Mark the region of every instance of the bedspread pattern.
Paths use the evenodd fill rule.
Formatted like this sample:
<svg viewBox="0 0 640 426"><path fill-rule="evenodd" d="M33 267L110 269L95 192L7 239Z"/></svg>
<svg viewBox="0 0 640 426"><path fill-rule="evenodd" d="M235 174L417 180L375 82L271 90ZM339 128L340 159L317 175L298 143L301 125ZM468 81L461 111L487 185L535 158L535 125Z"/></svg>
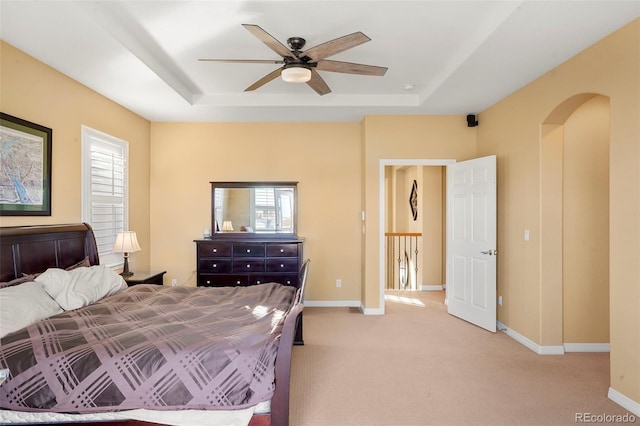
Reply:
<svg viewBox="0 0 640 426"><path fill-rule="evenodd" d="M291 303L296 288L271 283L248 287L165 287L153 285L137 285L84 308L62 313L5 336L0 342L0 368L10 369L10 377L0 388L0 407L17 410L83 413L142 408L159 409L221 409L244 408L269 399L274 391L274 363L283 317Z"/></svg>

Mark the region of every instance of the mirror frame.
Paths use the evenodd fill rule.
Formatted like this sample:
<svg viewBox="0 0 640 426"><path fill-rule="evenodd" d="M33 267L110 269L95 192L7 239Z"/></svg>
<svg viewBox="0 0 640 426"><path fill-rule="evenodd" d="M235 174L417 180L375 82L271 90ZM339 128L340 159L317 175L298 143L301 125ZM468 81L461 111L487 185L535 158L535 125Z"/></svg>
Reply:
<svg viewBox="0 0 640 426"><path fill-rule="evenodd" d="M222 182L218 181L214 181L209 184L211 184L211 224L210 239L244 239L248 240L265 239L297 239L297 212L298 206L297 187L298 181L228 181ZM215 215L215 190L222 188L251 189L261 187L273 187L292 188L294 199L292 214L293 218L293 232L288 233L270 232L231 232L217 231Z"/></svg>

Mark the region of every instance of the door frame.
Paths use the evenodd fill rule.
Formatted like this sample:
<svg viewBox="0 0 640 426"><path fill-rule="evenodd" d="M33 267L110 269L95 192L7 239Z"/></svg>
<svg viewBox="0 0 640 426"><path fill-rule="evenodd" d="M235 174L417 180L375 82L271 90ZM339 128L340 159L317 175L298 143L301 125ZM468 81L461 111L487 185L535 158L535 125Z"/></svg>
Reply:
<svg viewBox="0 0 640 426"><path fill-rule="evenodd" d="M379 159L379 219L378 230L379 252L379 312L375 312L381 315L385 313L385 253L384 240L386 218L385 216L386 206L385 201L386 197L385 184L385 170L386 166L447 166L458 162L454 159ZM446 265L449 261L447 254ZM445 286L446 284L446 276L445 278Z"/></svg>

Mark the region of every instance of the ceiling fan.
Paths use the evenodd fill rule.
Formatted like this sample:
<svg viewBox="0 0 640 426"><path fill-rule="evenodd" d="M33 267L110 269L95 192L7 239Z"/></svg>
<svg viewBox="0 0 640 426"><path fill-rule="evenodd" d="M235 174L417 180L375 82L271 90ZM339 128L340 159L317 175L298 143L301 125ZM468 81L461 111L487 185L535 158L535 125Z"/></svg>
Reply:
<svg viewBox="0 0 640 426"><path fill-rule="evenodd" d="M251 24L242 24L245 28L266 45L283 58L279 60L222 59L198 59L202 61L237 63L283 64L283 66L266 75L245 89L245 91L253 91L280 76L285 82L298 83L306 83L320 95L324 95L332 91L316 70L363 75L382 76L388 71L386 67L367 65L340 61L326 60L326 58L372 40L360 31L321 44L303 51L306 40L300 37L290 37L287 41L289 49L259 26Z"/></svg>

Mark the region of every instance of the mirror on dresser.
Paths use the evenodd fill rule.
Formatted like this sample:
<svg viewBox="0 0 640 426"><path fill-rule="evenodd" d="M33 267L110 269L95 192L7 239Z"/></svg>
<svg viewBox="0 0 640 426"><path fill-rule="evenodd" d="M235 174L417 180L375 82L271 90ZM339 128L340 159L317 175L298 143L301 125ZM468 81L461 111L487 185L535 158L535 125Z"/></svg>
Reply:
<svg viewBox="0 0 640 426"><path fill-rule="evenodd" d="M297 182L211 182L212 198L212 237L250 238L259 238L268 236L295 237L297 230Z"/></svg>

